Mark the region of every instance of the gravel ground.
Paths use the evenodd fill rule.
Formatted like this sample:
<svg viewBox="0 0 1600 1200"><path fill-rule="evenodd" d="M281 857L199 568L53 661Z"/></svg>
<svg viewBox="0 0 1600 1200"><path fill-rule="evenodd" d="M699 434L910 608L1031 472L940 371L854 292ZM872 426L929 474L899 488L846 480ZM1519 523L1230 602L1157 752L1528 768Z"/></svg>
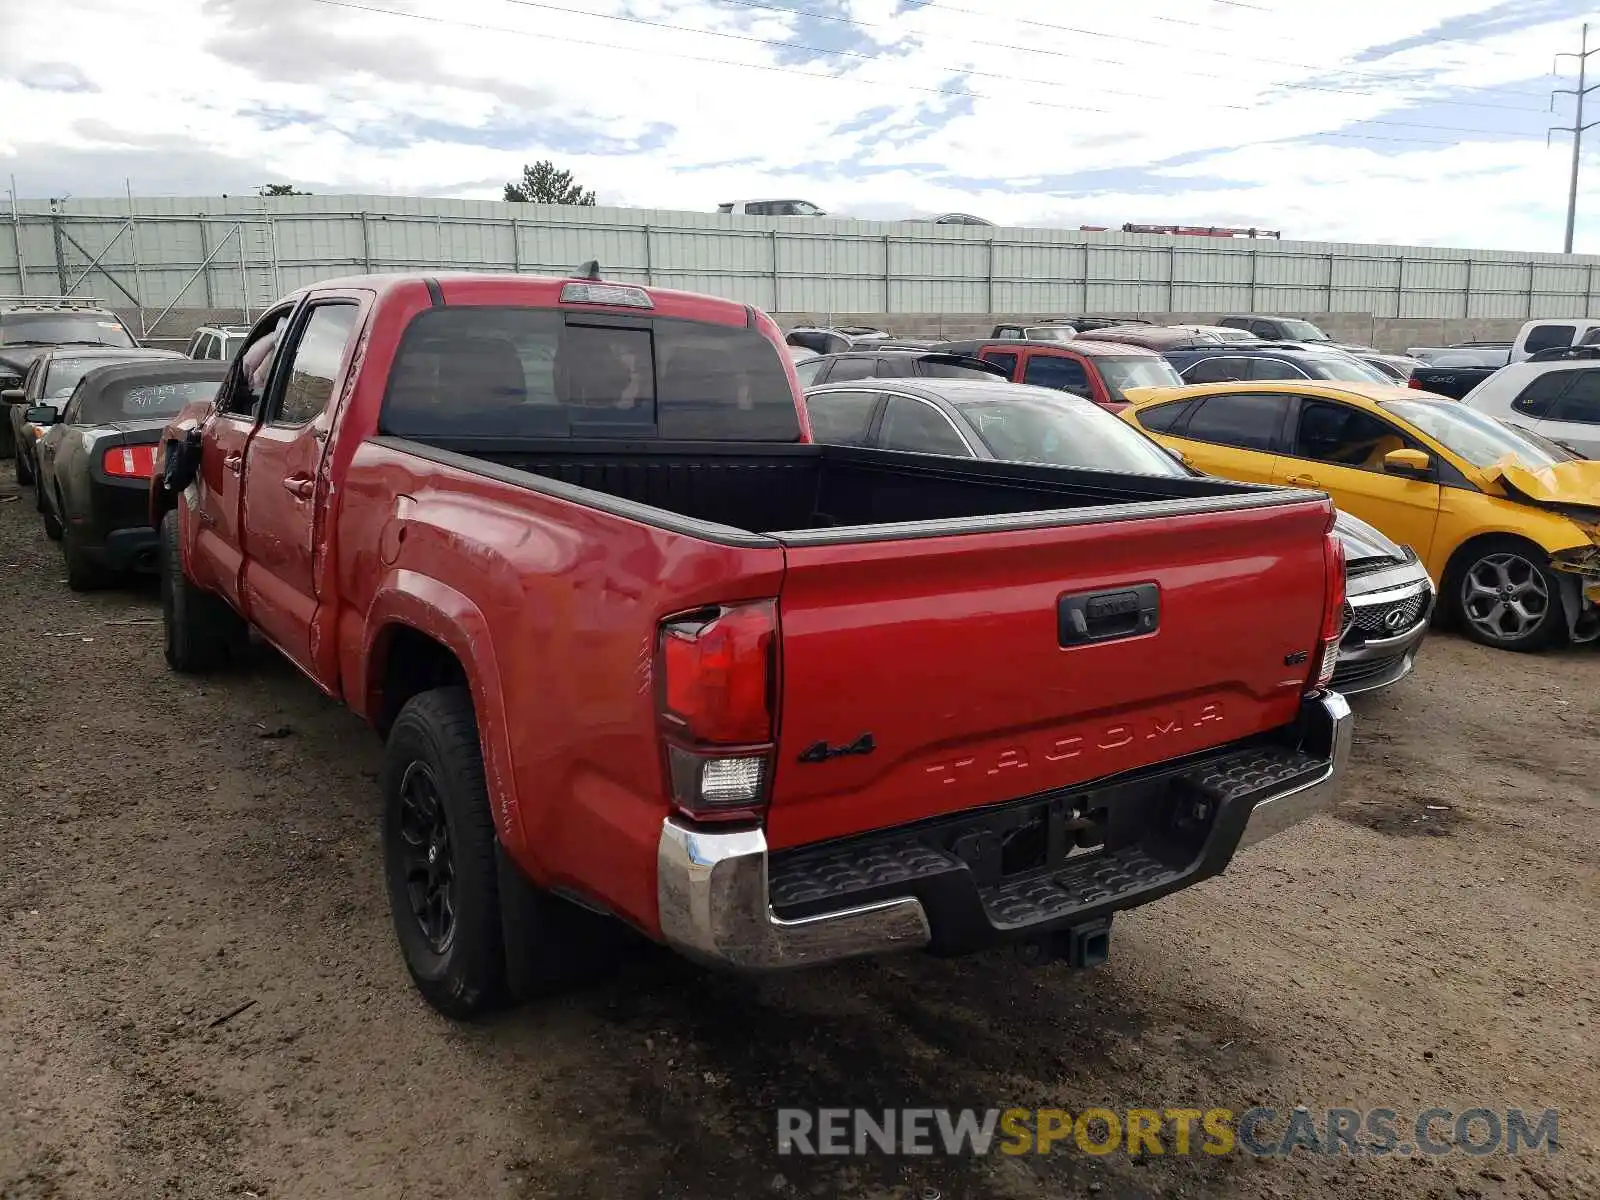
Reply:
<svg viewBox="0 0 1600 1200"><path fill-rule="evenodd" d="M643 952L606 983L478 1025L455 1026L430 1013L412 991L392 939L379 873L375 788L379 742L271 654L202 685L165 670L152 588L73 596L27 498L0 492L0 699L7 714L0 893L0 1196L745 1198L1276 1197L1592 1197L1600 1194L1599 791L1600 661L1591 649L1535 658L1491 653L1448 636L1434 638L1416 675L1389 696L1358 706L1358 760L1341 809L1250 852L1227 875L1118 920L1110 964L1087 973L1027 968L1005 953L950 963L912 956L759 981L706 975L659 952ZM1247 1108L1560 1108L1562 1141L1556 1155L1439 1158L1092 1157L1078 1152L978 1159L778 1158L772 1109L779 1104Z"/></svg>

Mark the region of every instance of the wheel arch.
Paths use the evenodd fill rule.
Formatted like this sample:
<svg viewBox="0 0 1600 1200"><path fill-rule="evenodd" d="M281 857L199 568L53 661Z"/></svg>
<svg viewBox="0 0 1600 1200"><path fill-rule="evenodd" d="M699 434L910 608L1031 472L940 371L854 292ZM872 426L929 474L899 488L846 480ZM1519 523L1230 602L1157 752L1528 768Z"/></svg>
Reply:
<svg viewBox="0 0 1600 1200"><path fill-rule="evenodd" d="M344 689L348 699L359 703L366 719L384 736L405 703L420 692L454 684L466 685L473 702L496 830L503 844L515 854L523 845L522 823L518 807L501 676L487 620L475 602L447 584L409 571L396 571L380 588L368 610L363 640L353 672L345 677L357 686Z"/></svg>

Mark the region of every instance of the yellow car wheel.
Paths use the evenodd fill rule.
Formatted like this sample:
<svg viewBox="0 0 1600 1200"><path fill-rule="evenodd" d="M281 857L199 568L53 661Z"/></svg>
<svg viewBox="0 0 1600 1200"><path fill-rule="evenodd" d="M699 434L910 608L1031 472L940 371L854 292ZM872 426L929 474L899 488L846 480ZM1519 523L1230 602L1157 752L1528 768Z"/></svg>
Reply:
<svg viewBox="0 0 1600 1200"><path fill-rule="evenodd" d="M1540 651L1562 637L1566 625L1557 576L1549 565L1548 555L1536 545L1515 537L1497 536L1480 539L1463 548L1452 564L1447 585L1452 611L1459 631L1474 642L1500 649L1524 652Z"/></svg>

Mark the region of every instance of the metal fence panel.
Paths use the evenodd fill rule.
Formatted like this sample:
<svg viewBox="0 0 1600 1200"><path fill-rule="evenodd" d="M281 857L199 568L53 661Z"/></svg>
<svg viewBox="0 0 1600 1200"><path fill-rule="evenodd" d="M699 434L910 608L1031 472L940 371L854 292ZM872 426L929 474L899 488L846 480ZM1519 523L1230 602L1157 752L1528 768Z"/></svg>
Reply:
<svg viewBox="0 0 1600 1200"><path fill-rule="evenodd" d="M766 219L665 211L586 208L408 197L338 196L263 198L251 196L139 199L130 222L127 198L21 204L0 237L0 292L46 295L69 289L156 317L167 306L258 309L285 291L329 277L365 271L476 269L566 274L593 257L609 277L718 294L778 311L889 313L1216 312L1230 311L1355 312L1415 318L1505 318L1600 311L1593 256L1416 247L1260 241L1238 243L1146 235L794 218Z"/></svg>

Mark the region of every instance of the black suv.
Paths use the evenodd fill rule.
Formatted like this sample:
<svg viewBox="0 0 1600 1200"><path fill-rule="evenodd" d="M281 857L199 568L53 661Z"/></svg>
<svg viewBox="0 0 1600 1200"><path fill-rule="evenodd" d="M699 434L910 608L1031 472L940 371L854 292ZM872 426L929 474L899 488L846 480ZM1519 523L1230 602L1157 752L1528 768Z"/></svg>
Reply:
<svg viewBox="0 0 1600 1200"><path fill-rule="evenodd" d="M29 366L40 353L54 345L99 345L122 348L138 346L138 341L117 315L104 307L101 300L75 297L30 297L0 296L0 400L9 405L20 400L20 390ZM0 458L10 457L15 452L10 420L0 420Z"/></svg>
<svg viewBox="0 0 1600 1200"><path fill-rule="evenodd" d="M1217 325L1244 330L1263 340L1311 343L1351 351L1375 351L1374 347L1351 343L1337 342L1314 323L1299 318L1262 314L1234 314L1221 317Z"/></svg>
<svg viewBox="0 0 1600 1200"><path fill-rule="evenodd" d="M1008 378L1002 368L974 357L946 352L906 349L863 349L817 357L799 362L794 369L802 389L826 383L837 383L857 379L923 377L954 378Z"/></svg>
<svg viewBox="0 0 1600 1200"><path fill-rule="evenodd" d="M1269 343L1222 344L1202 349L1178 349L1164 352L1164 356L1188 384L1197 384L1244 380L1316 380L1393 384L1393 379L1347 352L1328 349L1314 349L1299 343Z"/></svg>

